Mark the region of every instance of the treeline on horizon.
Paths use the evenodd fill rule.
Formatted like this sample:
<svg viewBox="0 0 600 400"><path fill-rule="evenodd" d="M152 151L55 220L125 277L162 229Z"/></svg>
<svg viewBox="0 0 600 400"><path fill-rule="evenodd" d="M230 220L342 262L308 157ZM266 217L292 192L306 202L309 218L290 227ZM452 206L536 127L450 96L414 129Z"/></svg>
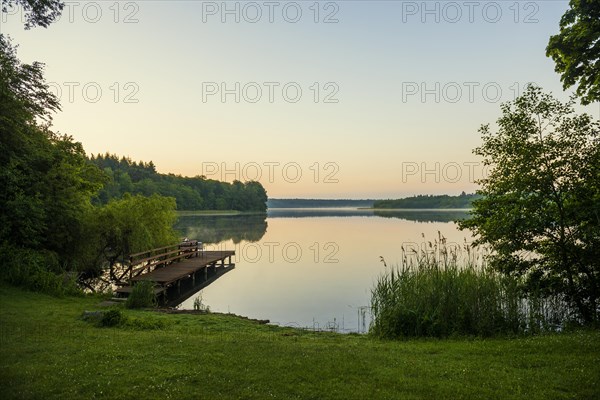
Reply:
<svg viewBox="0 0 600 400"><path fill-rule="evenodd" d="M456 196L444 195L419 195L400 199L382 200L375 201L372 208L379 209L408 209L412 208L416 209L435 208L443 209L444 208L454 209L463 208L472 208L472 202L482 197L481 195L475 194L467 194L463 191L460 195Z"/></svg>
<svg viewBox="0 0 600 400"><path fill-rule="evenodd" d="M147 196L158 194L162 196L175 198L178 210L228 210L266 212L267 192L259 182L252 181L244 183L237 181L230 183L207 179L203 176L187 177L179 175L158 173L153 162L133 161L129 158L107 153L90 156L90 162L102 170L108 177L109 181L99 192L94 200L97 204L106 204L112 199L121 199L125 193Z"/></svg>
<svg viewBox="0 0 600 400"><path fill-rule="evenodd" d="M346 207L372 207L375 200L371 200L367 199L363 200L343 199L302 199L296 198L294 199L268 199L267 204L268 208L323 208Z"/></svg>

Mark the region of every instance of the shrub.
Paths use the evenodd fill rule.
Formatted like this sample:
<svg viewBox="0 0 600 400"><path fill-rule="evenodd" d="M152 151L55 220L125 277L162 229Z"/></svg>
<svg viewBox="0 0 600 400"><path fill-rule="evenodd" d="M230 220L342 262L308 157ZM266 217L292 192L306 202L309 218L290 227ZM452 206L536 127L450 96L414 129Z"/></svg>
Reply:
<svg viewBox="0 0 600 400"><path fill-rule="evenodd" d="M99 327L112 327L124 325L128 322L128 318L125 316L121 310L117 308L103 311L84 311L81 316L81 319L88 322L93 324Z"/></svg>
<svg viewBox="0 0 600 400"><path fill-rule="evenodd" d="M74 295L78 295L82 293L76 283L75 275L67 273L60 268L56 254L48 251L28 249L3 244L0 248L0 257L3 261L3 267L0 272L0 279L1 279L13 285L22 287L30 290L55 296Z"/></svg>
<svg viewBox="0 0 600 400"><path fill-rule="evenodd" d="M111 327L118 326L125 322L127 318L123 314L120 309L112 309L103 313L102 317L100 321L100 325L106 327Z"/></svg>
<svg viewBox="0 0 600 400"><path fill-rule="evenodd" d="M133 286L133 289L126 301L125 306L128 308L145 308L154 307L156 304L156 297L154 292L154 288L155 284L153 281L141 281Z"/></svg>

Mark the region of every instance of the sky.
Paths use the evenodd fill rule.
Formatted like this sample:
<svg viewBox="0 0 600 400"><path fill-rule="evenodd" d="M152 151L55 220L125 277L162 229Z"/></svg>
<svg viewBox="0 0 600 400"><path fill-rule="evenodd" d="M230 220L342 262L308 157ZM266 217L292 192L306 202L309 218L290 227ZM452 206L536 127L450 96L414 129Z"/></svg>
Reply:
<svg viewBox="0 0 600 400"><path fill-rule="evenodd" d="M53 130L74 136L90 155L109 152L136 160L153 161L159 172L226 180L259 180L272 198L396 198L419 194L474 192L477 179L486 175L486 167L471 151L481 143L478 127L498 120L501 102L512 101L531 81L565 101L572 91L564 92L552 60L544 55L549 36L558 33L560 16L568 9L568 1L179 1L108 1L67 1L61 19L46 28L24 29L22 11L18 6L2 14L0 29L19 45L18 56L24 62L40 61L46 64L45 77L63 107L54 117ZM600 119L600 104L581 109Z"/></svg>

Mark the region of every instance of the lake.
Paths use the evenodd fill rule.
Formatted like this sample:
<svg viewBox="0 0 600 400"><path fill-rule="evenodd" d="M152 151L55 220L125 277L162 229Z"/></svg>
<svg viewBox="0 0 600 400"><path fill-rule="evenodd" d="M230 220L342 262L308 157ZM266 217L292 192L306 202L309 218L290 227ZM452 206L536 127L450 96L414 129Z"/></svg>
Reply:
<svg viewBox="0 0 600 400"><path fill-rule="evenodd" d="M225 215L181 216L176 227L182 235L205 242L205 250L236 250L235 268L180 305L180 309L193 309L197 297L214 312L228 312L256 319L269 319L273 324L343 332L363 332L368 329L369 317L370 292L377 278L386 268L379 258L384 258L388 266L399 263L403 255L402 249L426 248L441 233L450 245L460 246L472 240L469 231L459 231L454 220L468 217L464 210L405 210L381 211L349 209L269 209L267 215Z"/></svg>

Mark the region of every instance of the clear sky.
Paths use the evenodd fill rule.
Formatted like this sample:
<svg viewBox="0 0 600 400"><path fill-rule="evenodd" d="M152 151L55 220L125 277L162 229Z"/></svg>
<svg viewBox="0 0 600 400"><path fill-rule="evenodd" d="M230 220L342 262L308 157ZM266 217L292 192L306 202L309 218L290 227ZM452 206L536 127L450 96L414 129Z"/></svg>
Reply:
<svg viewBox="0 0 600 400"><path fill-rule="evenodd" d="M46 79L61 99L63 111L54 117L54 130L72 135L90 153L112 153L155 163L160 172L229 180L259 179L271 197L350 198L393 198L422 193L456 193L475 190L474 179L486 174L479 159L470 152L480 143L478 126L498 119L501 102L512 100L531 81L566 99L552 61L544 56L549 36L558 32L559 19L568 7L568 1L257 1L108 1L69 1L60 20L46 29L23 30L20 8L3 14L0 29L20 45L18 53L23 62L39 61L46 63ZM586 111L600 118L598 103Z"/></svg>

